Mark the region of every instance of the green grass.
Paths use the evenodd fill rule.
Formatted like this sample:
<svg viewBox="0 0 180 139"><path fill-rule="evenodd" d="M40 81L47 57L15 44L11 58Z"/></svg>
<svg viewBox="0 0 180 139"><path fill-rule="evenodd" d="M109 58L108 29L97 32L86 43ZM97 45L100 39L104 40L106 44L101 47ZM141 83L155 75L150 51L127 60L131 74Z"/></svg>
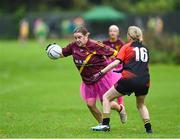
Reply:
<svg viewBox="0 0 180 139"><path fill-rule="evenodd" d="M0 137L65 137L102 138L137 137L149 138L160 137L180 137L180 66L168 65L150 65L151 77L151 87L150 92L147 98L147 106L148 106L154 131L154 134L150 135L145 135L143 125L136 108L134 95L125 98L125 102L128 115L128 124L122 125L119 121L117 112L112 112L111 125L111 132L94 132L90 130L90 126L95 126L97 123L91 115L87 108L85 103L81 99L79 89L79 87L81 80L77 70L73 64L71 57L54 61L49 59L46 55L44 49L46 48L33 41L24 44L16 41L0 41ZM59 42L63 46L69 42L61 39ZM97 105L101 107L99 103Z"/></svg>

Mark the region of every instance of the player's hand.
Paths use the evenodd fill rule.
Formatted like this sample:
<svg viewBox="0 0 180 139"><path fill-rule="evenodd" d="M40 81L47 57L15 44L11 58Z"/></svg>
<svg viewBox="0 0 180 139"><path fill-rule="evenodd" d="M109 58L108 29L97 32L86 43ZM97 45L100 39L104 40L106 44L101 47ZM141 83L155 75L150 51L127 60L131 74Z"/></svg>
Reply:
<svg viewBox="0 0 180 139"><path fill-rule="evenodd" d="M97 73L92 76L92 81L95 82L99 80L103 75L104 75L101 71Z"/></svg>

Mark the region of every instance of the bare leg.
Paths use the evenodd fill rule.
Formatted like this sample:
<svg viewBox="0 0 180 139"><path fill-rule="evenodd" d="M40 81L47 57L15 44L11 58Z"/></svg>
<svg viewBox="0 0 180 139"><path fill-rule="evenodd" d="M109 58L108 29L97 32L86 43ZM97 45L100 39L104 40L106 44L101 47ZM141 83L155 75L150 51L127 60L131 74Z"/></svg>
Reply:
<svg viewBox="0 0 180 139"><path fill-rule="evenodd" d="M148 110L144 102L145 100L146 95L142 96L137 96L136 99L137 107L141 116L142 120L143 118L145 129L146 127L146 132L148 133L152 133L151 125L150 122L150 118Z"/></svg>
<svg viewBox="0 0 180 139"><path fill-rule="evenodd" d="M150 119L148 110L144 102L145 101L145 97L147 96L143 95L145 96L137 96L136 99L137 107L141 116L141 118L144 120L142 121L149 120Z"/></svg>
<svg viewBox="0 0 180 139"><path fill-rule="evenodd" d="M121 111L121 106L115 101L111 101L110 104L110 106L112 110L116 110L117 112ZM103 102L101 101L102 106L103 104Z"/></svg>
<svg viewBox="0 0 180 139"><path fill-rule="evenodd" d="M116 88L115 90L114 86L110 88L103 96L103 118L102 125L97 125L99 126L92 127L92 130L97 131L110 131L110 127L109 125L110 121L110 117L111 103L112 100L120 96L122 96L124 95L116 91Z"/></svg>
<svg viewBox="0 0 180 139"><path fill-rule="evenodd" d="M111 108L112 109L117 111L117 112L121 111L121 107L117 102L113 101L110 102Z"/></svg>
<svg viewBox="0 0 180 139"><path fill-rule="evenodd" d="M114 86L110 88L103 96L103 113L110 113L111 103L112 100L120 96L124 96L115 90L117 89L114 88ZM116 104L118 105L117 102ZM115 105L115 102L114 103Z"/></svg>
<svg viewBox="0 0 180 139"><path fill-rule="evenodd" d="M99 123L103 122L102 121L102 115L100 111L96 106L96 99L94 98L89 98L86 103L87 103L87 105L91 113L98 122Z"/></svg>

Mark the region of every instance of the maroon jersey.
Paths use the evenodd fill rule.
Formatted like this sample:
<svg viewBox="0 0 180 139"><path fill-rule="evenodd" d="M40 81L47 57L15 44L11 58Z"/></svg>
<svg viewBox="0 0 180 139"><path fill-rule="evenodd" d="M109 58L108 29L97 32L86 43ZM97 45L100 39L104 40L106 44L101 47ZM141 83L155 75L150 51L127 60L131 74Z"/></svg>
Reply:
<svg viewBox="0 0 180 139"><path fill-rule="evenodd" d="M102 69L107 66L107 64L106 57L115 56L117 53L118 52L108 46L105 45L99 42L92 40L88 40L86 47L80 47L74 42L68 45L64 48L62 50L62 54L66 57L72 55L73 59L74 62L77 68L80 72L82 79L86 84L90 84L95 83L91 81L92 76L96 73L98 73Z"/></svg>
<svg viewBox="0 0 180 139"><path fill-rule="evenodd" d="M120 49L124 44L124 42L120 39L119 39L115 41L111 41L110 39L106 39L108 40L103 41L103 44L107 45L116 50L119 51Z"/></svg>

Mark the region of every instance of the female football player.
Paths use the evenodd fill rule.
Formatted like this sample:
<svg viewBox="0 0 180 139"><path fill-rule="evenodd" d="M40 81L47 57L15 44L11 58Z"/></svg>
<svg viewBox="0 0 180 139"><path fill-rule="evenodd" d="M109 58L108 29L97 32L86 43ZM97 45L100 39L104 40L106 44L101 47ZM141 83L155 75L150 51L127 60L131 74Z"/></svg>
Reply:
<svg viewBox="0 0 180 139"><path fill-rule="evenodd" d="M110 129L109 122L110 124L110 103L113 99L118 97L120 96L129 95L133 92L135 93L137 106L138 109L141 117L144 122L144 126L146 130L147 133L152 133L152 130L150 122L150 118L148 110L145 104L145 99L148 93L150 82L150 76L148 66L149 56L147 48L142 44L143 37L142 36L142 32L140 28L135 26L130 26L128 29L127 33L127 37L129 41L129 43L125 44L121 49L116 57L116 60L110 64L98 73L93 76L93 81L100 78L101 76L111 70L111 69L119 64L123 63L123 65L122 78L118 80L118 82L114 84L114 86L109 89L103 96L103 121L102 125L99 125L95 127L92 127L93 130L100 131L109 131Z"/></svg>
<svg viewBox="0 0 180 139"><path fill-rule="evenodd" d="M124 43L119 37L119 30L118 26L114 25L111 25L109 28L109 33L108 31L109 35L109 38L103 41L103 44L105 44L118 51L118 53L120 49L124 44Z"/></svg>
<svg viewBox="0 0 180 139"><path fill-rule="evenodd" d="M96 120L100 123L102 122L102 115L100 111L96 106L96 100L99 98L102 103L102 97L105 92L112 87L113 84L118 81L119 78L115 72L114 74L111 70L99 78L95 81L92 80L92 76L96 73L100 71L108 65L107 60L107 58L113 57L117 55L117 51L101 43L94 40L89 39L89 33L85 27L79 27L74 30L74 34L75 41L63 48L62 49L62 53L61 57L73 56L73 61L79 71L80 74L82 79L82 83L80 87L81 92L82 96L86 103L90 111ZM111 101L111 108L117 110L121 115L121 119L122 123L126 123L126 116L125 109L123 105L119 105L115 102Z"/></svg>

